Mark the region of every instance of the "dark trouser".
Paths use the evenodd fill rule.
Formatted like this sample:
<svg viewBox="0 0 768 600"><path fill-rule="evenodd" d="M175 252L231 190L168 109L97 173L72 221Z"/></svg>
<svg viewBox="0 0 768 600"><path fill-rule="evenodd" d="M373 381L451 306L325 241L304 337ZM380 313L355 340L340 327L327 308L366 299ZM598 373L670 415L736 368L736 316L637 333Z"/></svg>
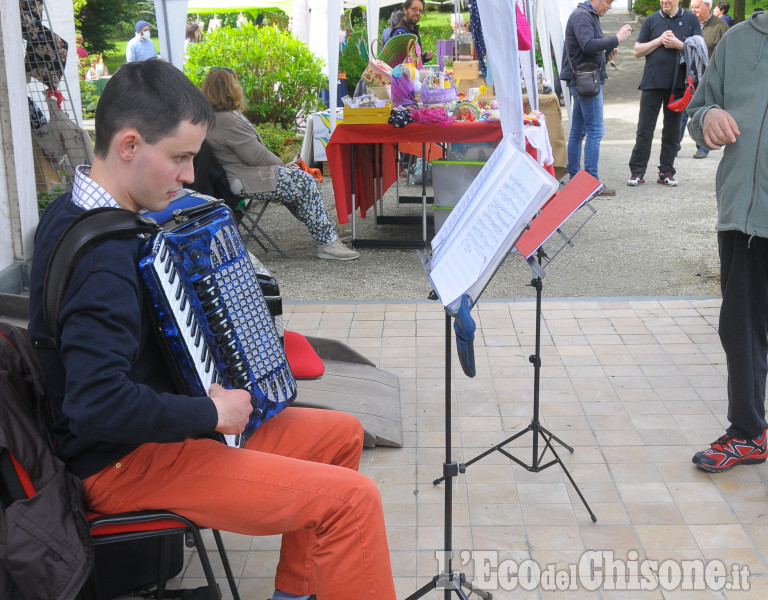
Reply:
<svg viewBox="0 0 768 600"><path fill-rule="evenodd" d="M631 173L638 173L645 174L650 156L653 137L659 113L663 109L663 124L659 171L667 171L674 175L674 162L680 137L680 133L682 114L667 109L667 102L669 98L669 90L652 89L642 91L641 95L636 140L629 163Z"/></svg>
<svg viewBox="0 0 768 600"><path fill-rule="evenodd" d="M766 427L765 408L766 378L768 374L768 239L749 236L739 231L723 231L718 233L718 238L721 267L721 284L722 302L719 324L720 339L726 356L728 377L728 419L731 424L727 432L739 438L746 439L758 437Z"/></svg>

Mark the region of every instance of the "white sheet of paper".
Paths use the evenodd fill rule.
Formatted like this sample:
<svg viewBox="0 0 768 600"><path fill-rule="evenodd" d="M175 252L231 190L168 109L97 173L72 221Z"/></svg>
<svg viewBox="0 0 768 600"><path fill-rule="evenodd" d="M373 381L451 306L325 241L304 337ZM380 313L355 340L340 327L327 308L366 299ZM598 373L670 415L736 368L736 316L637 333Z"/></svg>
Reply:
<svg viewBox="0 0 768 600"><path fill-rule="evenodd" d="M456 306L461 295L468 292L475 301L533 216L557 188L557 181L537 164L531 157L517 149L513 144L502 142L455 208L432 242L433 252L428 275L443 304L448 308Z"/></svg>

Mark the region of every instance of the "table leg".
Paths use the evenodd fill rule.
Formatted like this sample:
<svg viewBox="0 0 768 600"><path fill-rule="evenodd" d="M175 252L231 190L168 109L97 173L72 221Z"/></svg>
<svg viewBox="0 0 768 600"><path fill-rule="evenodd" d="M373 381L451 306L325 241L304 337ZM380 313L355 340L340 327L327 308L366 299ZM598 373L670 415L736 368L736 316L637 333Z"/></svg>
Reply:
<svg viewBox="0 0 768 600"><path fill-rule="evenodd" d="M350 144L350 159L351 163L350 165L351 203L351 211L352 233L352 241L353 245L356 238L356 205L355 182L355 144Z"/></svg>
<svg viewBox="0 0 768 600"><path fill-rule="evenodd" d="M427 207L426 184L427 165L426 160L426 143L422 143L422 148L422 235L422 240L426 249L427 237Z"/></svg>

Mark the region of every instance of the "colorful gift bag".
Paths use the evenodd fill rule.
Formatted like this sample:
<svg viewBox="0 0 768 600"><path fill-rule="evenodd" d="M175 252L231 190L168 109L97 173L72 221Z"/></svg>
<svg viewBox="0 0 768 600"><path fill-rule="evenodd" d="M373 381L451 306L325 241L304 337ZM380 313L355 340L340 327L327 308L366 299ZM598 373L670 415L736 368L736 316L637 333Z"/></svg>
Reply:
<svg viewBox="0 0 768 600"><path fill-rule="evenodd" d="M392 67L388 64L378 58L374 58L375 54L372 43L371 52L368 64L362 75L364 80L374 86L382 87L390 84L392 77Z"/></svg>

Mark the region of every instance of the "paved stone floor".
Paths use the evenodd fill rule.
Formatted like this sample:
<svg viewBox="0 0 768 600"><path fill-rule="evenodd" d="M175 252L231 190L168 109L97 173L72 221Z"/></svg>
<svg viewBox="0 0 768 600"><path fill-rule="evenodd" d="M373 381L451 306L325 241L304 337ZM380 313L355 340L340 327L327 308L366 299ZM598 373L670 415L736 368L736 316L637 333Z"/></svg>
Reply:
<svg viewBox="0 0 768 600"><path fill-rule="evenodd" d="M453 565L498 598L768 598L766 465L744 466L713 477L691 465L692 454L722 434L725 421L725 363L716 330L720 299L597 299L551 300L543 299L540 399L541 424L574 449L573 454L556 444L556 450L598 519L595 524L559 464L533 474L497 451L476 462L453 481ZM404 447L366 449L359 467L378 483L384 502L393 569L399 598L407 597L441 571L436 552L443 547L444 486L431 483L443 473L445 420L444 313L435 303L418 301L383 303L286 303L287 329L344 341L381 367L400 376ZM466 378L454 358L452 390L452 458L462 463L529 426L533 413L533 368L529 361L535 342L535 301L522 300L480 302L475 310L477 377ZM279 539L225 535L242 598L269 599ZM532 434L525 434L509 448L510 453L530 465ZM201 572L195 556L182 573L184 587L199 585ZM641 573L621 591L612 573ZM534 563L547 576L529 585ZM432 591L426 598L440 598L443 591ZM750 590L727 589L747 584Z"/></svg>

